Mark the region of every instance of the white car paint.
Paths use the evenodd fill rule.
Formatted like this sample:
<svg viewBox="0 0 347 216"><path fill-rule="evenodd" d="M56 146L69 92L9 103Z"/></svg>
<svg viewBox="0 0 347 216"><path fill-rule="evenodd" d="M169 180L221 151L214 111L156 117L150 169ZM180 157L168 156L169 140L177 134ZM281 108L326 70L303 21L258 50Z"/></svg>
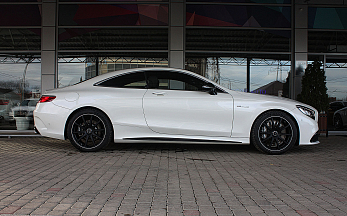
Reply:
<svg viewBox="0 0 347 216"><path fill-rule="evenodd" d="M57 97L52 102L38 103L34 112L35 125L39 132L44 136L61 139L66 139L66 127L70 116L74 111L84 107L94 107L107 114L113 126L114 132L114 142L135 141L141 139L141 143L146 138L166 138L186 140L199 140L245 144L249 144L252 125L258 116L269 110L281 110L291 115L297 124L299 131L299 145L308 145L320 143L318 141L310 142L311 138L318 132L318 112L312 107L293 100L273 96L269 96L233 91L214 83L215 86L225 92L211 95L206 92L196 91L179 91L163 89L141 89L102 87L93 85L111 77L118 76L136 71L174 71L187 74L198 78L206 82L212 83L211 81L194 73L183 70L167 68L139 68L107 73L73 86L46 91L44 95L53 95ZM297 104L315 111L315 119L310 118L297 109Z"/></svg>
<svg viewBox="0 0 347 216"><path fill-rule="evenodd" d="M205 92L195 91L182 91L149 89L146 93L143 99L143 109L148 127L155 132L163 134L199 136L214 136L229 137L231 136L233 115L233 99L231 95L226 93L220 93L216 95L210 95ZM156 94L154 93L161 93L163 96Z"/></svg>

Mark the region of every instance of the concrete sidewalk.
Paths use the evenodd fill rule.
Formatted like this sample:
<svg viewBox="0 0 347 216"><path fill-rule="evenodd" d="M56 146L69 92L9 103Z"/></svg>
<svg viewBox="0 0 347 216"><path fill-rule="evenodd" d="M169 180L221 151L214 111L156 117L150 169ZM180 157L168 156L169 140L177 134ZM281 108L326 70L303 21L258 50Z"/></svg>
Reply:
<svg viewBox="0 0 347 216"><path fill-rule="evenodd" d="M0 138L0 214L29 215L154 215L162 216L167 215L257 215L306 215L347 215L347 136L320 136L320 145L297 147L284 155L274 156L262 154L248 146L218 145L123 144L110 146L105 150L95 153L80 153L69 142L41 137L28 137Z"/></svg>

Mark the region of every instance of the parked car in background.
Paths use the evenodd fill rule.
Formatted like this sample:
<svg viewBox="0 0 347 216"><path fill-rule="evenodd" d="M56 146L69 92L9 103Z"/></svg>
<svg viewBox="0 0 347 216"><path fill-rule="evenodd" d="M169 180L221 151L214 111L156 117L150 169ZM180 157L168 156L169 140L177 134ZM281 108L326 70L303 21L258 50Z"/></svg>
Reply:
<svg viewBox="0 0 347 216"><path fill-rule="evenodd" d="M344 108L347 107L347 101L334 101L329 104L328 115L328 125L330 125L334 126L334 129L341 129L342 127L341 122L342 124L342 113L340 113L335 116L335 113L339 110Z"/></svg>
<svg viewBox="0 0 347 216"><path fill-rule="evenodd" d="M347 127L347 107L343 107L345 108L340 109L335 112L333 116L333 120L334 128L337 129L343 129L346 125Z"/></svg>
<svg viewBox="0 0 347 216"><path fill-rule="evenodd" d="M347 107L347 101L333 101L335 102L331 102L329 106L329 110L330 108L333 112L337 112L336 111L341 109L345 107Z"/></svg>
<svg viewBox="0 0 347 216"><path fill-rule="evenodd" d="M10 123L14 124L15 122L15 117L27 117L27 118L29 121L33 121L33 112L35 109L36 105L39 100L40 99L25 99L17 106L11 109L10 113L9 114L9 119Z"/></svg>
<svg viewBox="0 0 347 216"><path fill-rule="evenodd" d="M37 105L34 114L36 130L43 136L61 139L69 139L74 147L82 151L96 151L101 149L111 142L156 142L230 144L253 144L259 151L271 154L282 154L296 145L309 145L318 144L318 111L311 106L286 98L233 91L223 87L197 74L184 70L169 68L140 68L112 72L98 76L73 86L46 91Z"/></svg>

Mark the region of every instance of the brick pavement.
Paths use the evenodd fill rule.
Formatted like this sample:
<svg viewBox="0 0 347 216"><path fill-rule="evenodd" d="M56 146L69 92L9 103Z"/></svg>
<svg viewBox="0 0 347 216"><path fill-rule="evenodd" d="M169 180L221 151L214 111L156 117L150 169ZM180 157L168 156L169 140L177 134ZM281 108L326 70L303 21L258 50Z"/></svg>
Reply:
<svg viewBox="0 0 347 216"><path fill-rule="evenodd" d="M267 215L305 216L322 215L347 215L347 136L330 136L329 138L321 137L321 145L297 147L284 155L274 156L262 154L248 146L216 145L123 144L110 146L105 150L95 153L81 153L74 149L69 142L46 138L0 138L0 214L27 215L119 215L127 216L144 215L162 216L191 215L254 215L258 216Z"/></svg>

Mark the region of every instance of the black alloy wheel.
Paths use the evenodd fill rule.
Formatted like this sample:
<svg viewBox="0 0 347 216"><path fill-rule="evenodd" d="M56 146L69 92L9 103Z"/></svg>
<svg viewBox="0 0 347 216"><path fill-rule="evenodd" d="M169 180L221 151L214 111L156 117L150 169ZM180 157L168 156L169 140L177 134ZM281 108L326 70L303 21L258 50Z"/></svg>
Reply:
<svg viewBox="0 0 347 216"><path fill-rule="evenodd" d="M107 146L111 142L113 137L112 125L106 115L100 111L92 109L86 110L81 110L74 114L71 119L68 125L68 137L70 141L75 147L81 151L97 151Z"/></svg>
<svg viewBox="0 0 347 216"><path fill-rule="evenodd" d="M257 149L263 152L270 154L281 154L287 151L294 146L297 139L297 127L295 123L291 117L287 114L283 112L279 111L271 111L261 115L256 121L252 129L251 136L252 142Z"/></svg>

